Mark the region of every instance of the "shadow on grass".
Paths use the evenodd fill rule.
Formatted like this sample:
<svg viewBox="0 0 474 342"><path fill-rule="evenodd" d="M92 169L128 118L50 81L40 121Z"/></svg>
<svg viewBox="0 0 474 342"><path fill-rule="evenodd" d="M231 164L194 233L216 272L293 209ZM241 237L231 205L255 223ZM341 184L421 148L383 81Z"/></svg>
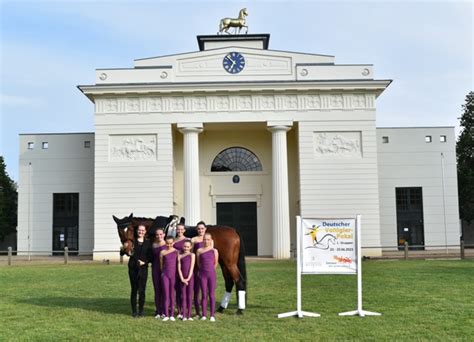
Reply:
<svg viewBox="0 0 474 342"><path fill-rule="evenodd" d="M38 297L36 298L31 298L19 300L16 302L23 304L34 305L43 307L58 308L80 309L110 314L121 314L128 313L130 310L129 300L122 298L88 298L66 297Z"/></svg>
<svg viewBox="0 0 474 342"><path fill-rule="evenodd" d="M32 305L43 307L74 309L80 309L110 314L128 314L130 310L130 305L128 299L124 298L88 298L66 297L38 297L36 298L30 298L23 300L18 300L17 303ZM248 304L246 309L270 309L270 307L256 304ZM237 310L237 305L229 305L228 309L224 312L233 312ZM220 303L216 303L217 307Z"/></svg>

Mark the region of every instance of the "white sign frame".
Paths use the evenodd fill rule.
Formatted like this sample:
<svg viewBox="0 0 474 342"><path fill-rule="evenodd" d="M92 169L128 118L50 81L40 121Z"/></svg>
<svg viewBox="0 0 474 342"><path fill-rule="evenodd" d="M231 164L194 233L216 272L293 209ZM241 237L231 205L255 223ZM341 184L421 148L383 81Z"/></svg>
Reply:
<svg viewBox="0 0 474 342"><path fill-rule="evenodd" d="M362 265L361 261L362 257L361 252L361 215L356 215L356 258L357 272L357 297L358 295L357 310L339 313L339 316L352 316L357 315L361 317L370 316L379 316L382 314L380 313L363 310L362 305ZM276 317L281 318L297 316L299 318L303 318L304 316L313 317L320 317L320 314L308 312L302 310L301 295L301 241L302 218L299 216L296 217L297 223L297 278L297 310L295 311L280 314ZM319 274L335 274L333 273L316 273ZM354 274L352 273L342 273L345 274Z"/></svg>

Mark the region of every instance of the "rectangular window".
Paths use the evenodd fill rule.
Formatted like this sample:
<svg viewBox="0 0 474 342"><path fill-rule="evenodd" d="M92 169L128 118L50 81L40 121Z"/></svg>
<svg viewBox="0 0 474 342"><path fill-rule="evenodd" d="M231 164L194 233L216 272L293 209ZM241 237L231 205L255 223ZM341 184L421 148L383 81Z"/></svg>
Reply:
<svg viewBox="0 0 474 342"><path fill-rule="evenodd" d="M440 142L444 143L447 142L447 138L446 135L440 135Z"/></svg>
<svg viewBox="0 0 474 342"><path fill-rule="evenodd" d="M389 137L387 136L383 136L382 139L382 143L389 143Z"/></svg>
<svg viewBox="0 0 474 342"><path fill-rule="evenodd" d="M91 142L89 141L84 141L84 148L91 148Z"/></svg>
<svg viewBox="0 0 474 342"><path fill-rule="evenodd" d="M431 143L432 141L432 136L427 135L426 137L425 135L425 142L427 143Z"/></svg>
<svg viewBox="0 0 474 342"><path fill-rule="evenodd" d="M49 143L47 142L42 142L42 149L48 149L49 145Z"/></svg>
<svg viewBox="0 0 474 342"><path fill-rule="evenodd" d="M61 254L65 247L67 246L72 254L77 254L78 249L79 213L79 193L53 193L53 237L53 255Z"/></svg>
<svg viewBox="0 0 474 342"><path fill-rule="evenodd" d="M34 142L28 142L27 146L29 150L30 148L30 150L34 149Z"/></svg>
<svg viewBox="0 0 474 342"><path fill-rule="evenodd" d="M423 204L422 187L408 187L406 188L395 188L396 192L397 231L398 237L398 242L399 246L403 246L406 241L414 249L424 249L424 235L423 212Z"/></svg>

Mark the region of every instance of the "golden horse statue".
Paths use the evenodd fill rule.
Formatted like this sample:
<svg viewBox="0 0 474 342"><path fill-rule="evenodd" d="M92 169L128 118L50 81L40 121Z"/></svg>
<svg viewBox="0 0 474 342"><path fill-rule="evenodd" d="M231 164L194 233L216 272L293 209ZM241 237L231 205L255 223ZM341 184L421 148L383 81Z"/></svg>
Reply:
<svg viewBox="0 0 474 342"><path fill-rule="evenodd" d="M247 27L245 17L249 15L246 8L244 8L239 11L239 17L235 19L233 18L225 18L221 19L219 27L219 31L218 34L223 34L224 32L230 34L228 31L230 27L235 27L235 33L237 33L237 27L239 35L241 30L244 26L246 29L245 35L248 31L248 25Z"/></svg>

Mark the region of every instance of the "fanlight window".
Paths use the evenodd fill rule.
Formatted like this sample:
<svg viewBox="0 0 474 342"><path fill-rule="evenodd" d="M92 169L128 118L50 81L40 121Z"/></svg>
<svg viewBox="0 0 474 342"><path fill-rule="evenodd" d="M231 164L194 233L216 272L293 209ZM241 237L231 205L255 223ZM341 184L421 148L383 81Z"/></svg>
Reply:
<svg viewBox="0 0 474 342"><path fill-rule="evenodd" d="M262 171L262 166L260 161L256 155L252 152L244 148L238 147L232 147L224 150L219 153L215 158L212 164L211 169L212 172L243 171Z"/></svg>

